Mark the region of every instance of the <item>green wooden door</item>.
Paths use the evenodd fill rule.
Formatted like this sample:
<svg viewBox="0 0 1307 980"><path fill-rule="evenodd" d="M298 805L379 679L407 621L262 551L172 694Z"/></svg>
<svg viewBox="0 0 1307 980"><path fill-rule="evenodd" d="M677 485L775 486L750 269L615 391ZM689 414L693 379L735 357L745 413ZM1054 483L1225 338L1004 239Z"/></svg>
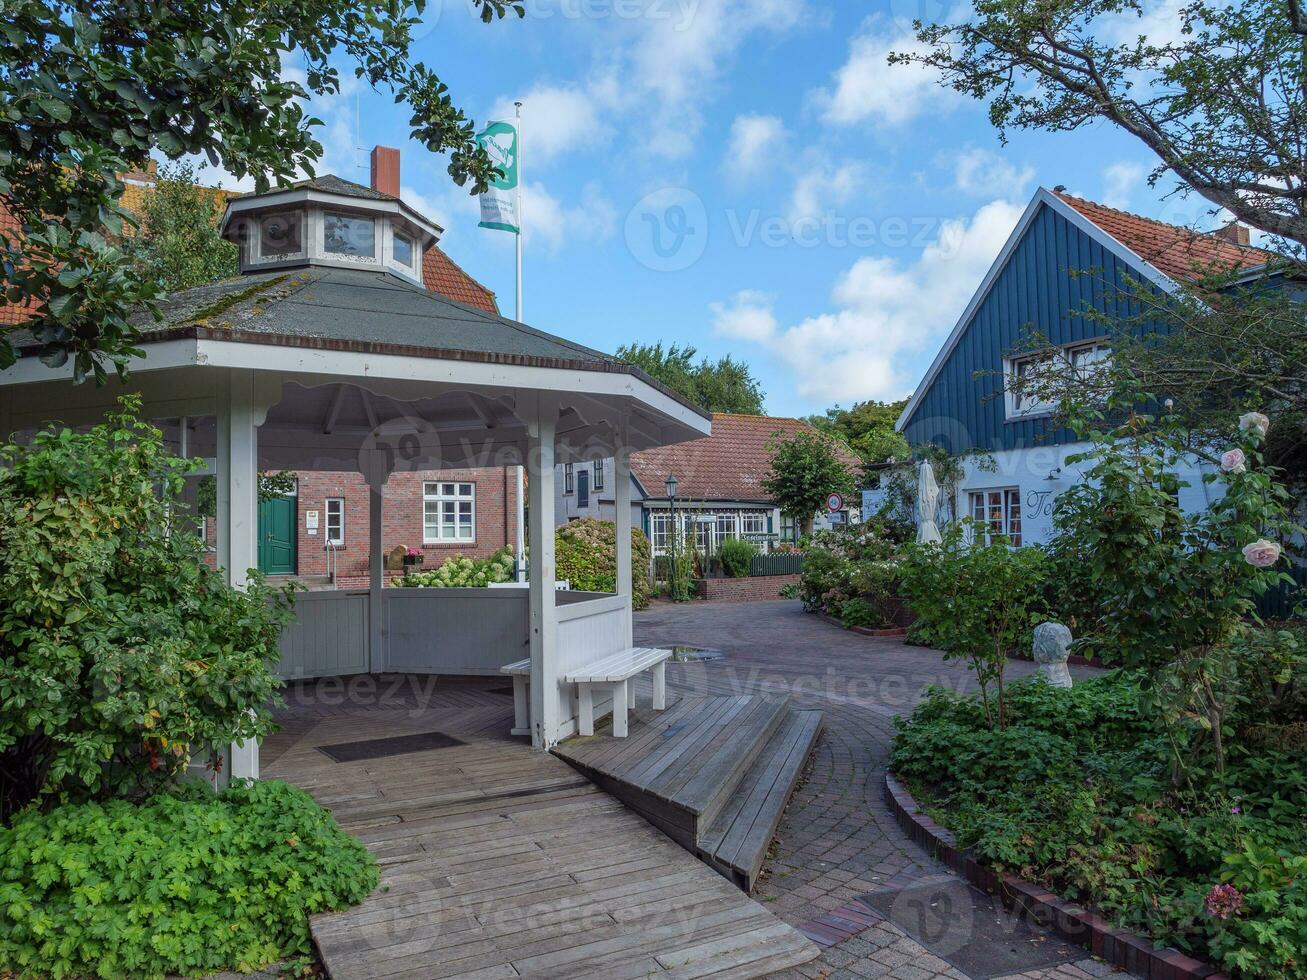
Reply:
<svg viewBox="0 0 1307 980"><path fill-rule="evenodd" d="M285 497L259 501L259 521L258 564L259 570L268 575L292 575L297 573L297 497Z"/></svg>

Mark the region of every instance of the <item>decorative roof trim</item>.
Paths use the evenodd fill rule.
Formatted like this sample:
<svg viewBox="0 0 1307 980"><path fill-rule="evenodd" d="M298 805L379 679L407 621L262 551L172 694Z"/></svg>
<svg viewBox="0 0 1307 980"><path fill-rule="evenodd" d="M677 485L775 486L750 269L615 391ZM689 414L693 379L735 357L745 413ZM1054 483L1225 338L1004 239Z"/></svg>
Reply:
<svg viewBox="0 0 1307 980"><path fill-rule="evenodd" d="M1042 206L1049 207L1084 234L1120 259L1133 266L1148 280L1168 294L1172 294L1179 288L1178 284L1117 239L1109 234L1047 188L1039 187L984 278L895 424L895 431L903 431L961 339L975 313L986 298Z"/></svg>

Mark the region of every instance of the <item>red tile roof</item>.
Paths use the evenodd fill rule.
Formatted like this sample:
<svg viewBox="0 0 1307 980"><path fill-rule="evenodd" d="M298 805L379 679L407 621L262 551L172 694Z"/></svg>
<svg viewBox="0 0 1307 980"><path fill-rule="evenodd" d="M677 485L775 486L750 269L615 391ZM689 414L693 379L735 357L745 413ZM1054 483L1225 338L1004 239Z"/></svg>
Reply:
<svg viewBox="0 0 1307 980"><path fill-rule="evenodd" d="M648 495L654 498L664 497L666 476L673 473L678 481L677 499L721 500L769 502L770 498L761 485L770 472L772 455L767 445L778 432L784 437L799 431L817 432L808 424L800 419L713 413L711 437L643 451L632 455L630 468ZM856 470L859 460L846 446L836 441L837 450L848 466Z"/></svg>
<svg viewBox="0 0 1307 980"><path fill-rule="evenodd" d="M423 264L423 281L428 289L461 303L495 314L499 313L494 293L470 276L437 245L431 245L425 254Z"/></svg>
<svg viewBox="0 0 1307 980"><path fill-rule="evenodd" d="M1247 245L1240 245L1211 233L1198 233L1193 230L1125 212L1055 190L1056 196L1109 235L1174 280L1197 279L1216 274L1226 274L1260 266L1277 257L1274 253Z"/></svg>

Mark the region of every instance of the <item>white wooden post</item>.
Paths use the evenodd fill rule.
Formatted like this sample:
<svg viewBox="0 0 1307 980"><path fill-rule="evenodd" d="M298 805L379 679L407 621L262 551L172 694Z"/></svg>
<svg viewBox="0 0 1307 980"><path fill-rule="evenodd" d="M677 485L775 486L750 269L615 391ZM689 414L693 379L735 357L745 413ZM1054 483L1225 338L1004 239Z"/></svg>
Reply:
<svg viewBox="0 0 1307 980"><path fill-rule="evenodd" d="M626 647L633 647L633 628L630 604L633 594L630 459L623 431L619 436L616 448L614 473L616 552L616 587L618 595L625 597L628 603L626 622Z"/></svg>
<svg viewBox="0 0 1307 980"><path fill-rule="evenodd" d="M528 458L529 486L529 576L532 742L536 749L548 749L557 741L560 728L556 609L555 510L554 484L555 456L554 443L558 412L555 395L537 392L526 420L530 432Z"/></svg>
<svg viewBox="0 0 1307 980"><path fill-rule="evenodd" d="M258 465L257 432L267 408L256 404L253 372L233 369L219 401L217 416L218 454L217 492L218 504L218 560L228 584L242 590L247 586L249 569L257 567L258 502ZM231 745L230 777L255 779L259 778L259 747L255 740Z"/></svg>

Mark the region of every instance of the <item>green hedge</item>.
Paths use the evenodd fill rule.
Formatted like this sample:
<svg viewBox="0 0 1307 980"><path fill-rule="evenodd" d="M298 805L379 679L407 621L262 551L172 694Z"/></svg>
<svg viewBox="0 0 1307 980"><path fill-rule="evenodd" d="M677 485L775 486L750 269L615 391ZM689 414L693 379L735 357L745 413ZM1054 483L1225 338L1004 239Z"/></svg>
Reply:
<svg viewBox="0 0 1307 980"><path fill-rule="evenodd" d="M280 781L261 781L216 795L201 785L154 797L140 806L123 801L66 805L44 813L27 811L0 832L0 975L56 977L155 978L169 974L204 975L225 970L248 970L309 952L308 915L359 903L378 885L376 864L361 843L343 832L328 813L303 792Z"/></svg>
<svg viewBox="0 0 1307 980"><path fill-rule="evenodd" d="M614 592L616 588L616 534L613 522L593 519L581 519L559 527L556 534L557 578L570 582L572 588L580 591ZM642 609L648 605L650 597L649 575L650 547L648 539L639 528L632 528L633 608Z"/></svg>

